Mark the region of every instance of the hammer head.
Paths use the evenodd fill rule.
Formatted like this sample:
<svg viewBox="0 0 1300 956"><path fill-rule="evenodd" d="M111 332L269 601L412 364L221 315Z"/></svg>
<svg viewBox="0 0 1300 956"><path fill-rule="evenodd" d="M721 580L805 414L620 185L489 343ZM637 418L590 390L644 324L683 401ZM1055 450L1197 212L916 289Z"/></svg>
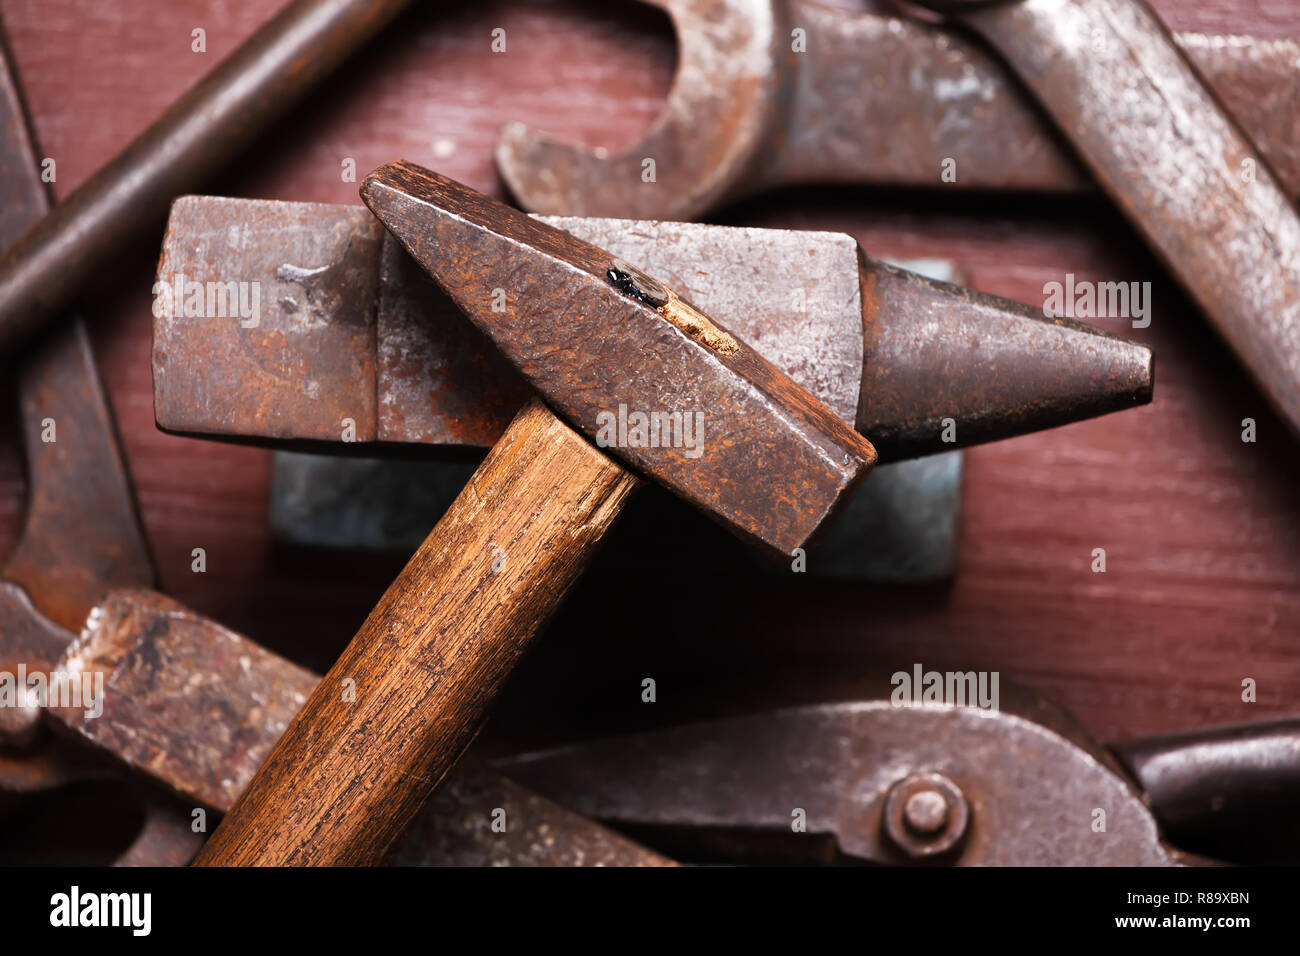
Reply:
<svg viewBox="0 0 1300 956"><path fill-rule="evenodd" d="M786 555L803 545L876 460L872 445L755 351L659 283L601 249L416 165L396 162L370 173L360 191L367 205L430 276L561 416L634 470L656 480L746 538Z"/></svg>

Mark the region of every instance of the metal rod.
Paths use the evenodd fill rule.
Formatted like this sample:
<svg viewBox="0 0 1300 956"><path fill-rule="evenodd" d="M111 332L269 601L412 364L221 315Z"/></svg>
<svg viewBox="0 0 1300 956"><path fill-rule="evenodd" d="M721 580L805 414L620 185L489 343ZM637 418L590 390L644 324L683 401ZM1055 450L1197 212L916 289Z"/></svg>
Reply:
<svg viewBox="0 0 1300 956"><path fill-rule="evenodd" d="M33 227L0 260L0 356L19 347L72 300L88 277L130 236L163 218L171 198L196 186L244 147L268 124L410 4L410 0L295 0L189 91L129 145Z"/></svg>

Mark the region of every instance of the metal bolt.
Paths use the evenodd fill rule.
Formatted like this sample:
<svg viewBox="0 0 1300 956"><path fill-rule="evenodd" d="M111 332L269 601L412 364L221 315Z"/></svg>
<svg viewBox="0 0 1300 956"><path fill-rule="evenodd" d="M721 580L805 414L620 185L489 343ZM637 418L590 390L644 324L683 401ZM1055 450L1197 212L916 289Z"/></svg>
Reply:
<svg viewBox="0 0 1300 956"><path fill-rule="evenodd" d="M970 816L969 806L960 788L950 779L938 772L912 773L893 784L886 797L882 819L883 830L892 843L915 859L932 858L945 853L957 846L966 835Z"/></svg>
<svg viewBox="0 0 1300 956"><path fill-rule="evenodd" d="M923 790L912 794L907 800L904 807L904 820L909 829L916 834L929 836L944 828L949 816L947 801L942 794L934 790Z"/></svg>

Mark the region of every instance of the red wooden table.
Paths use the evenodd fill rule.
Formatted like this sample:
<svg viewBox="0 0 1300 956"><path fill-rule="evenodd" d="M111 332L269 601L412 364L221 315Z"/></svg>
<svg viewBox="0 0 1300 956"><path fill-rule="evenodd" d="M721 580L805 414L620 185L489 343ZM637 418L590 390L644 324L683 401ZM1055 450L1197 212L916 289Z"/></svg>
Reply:
<svg viewBox="0 0 1300 956"><path fill-rule="evenodd" d="M914 665L989 669L1047 691L1103 738L1300 712L1300 457L1298 447L1223 346L1117 214L1100 201L826 188L770 194L716 214L717 222L847 230L875 255L950 257L977 289L1040 304L1043 285L1072 271L1081 278L1154 281L1152 325L1136 332L1119 319L1096 323L1150 343L1157 355L1156 398L1150 407L973 450L968 454L958 573L951 586L897 588L744 577L719 568L717 581L639 580L598 572L581 587L508 691L494 728L497 739L534 740L559 732L593 734L649 719L639 692L643 676L659 682L658 720L681 700L738 676L768 687L821 676L881 678ZM486 191L503 194L490 155L498 127L516 119L612 149L635 142L654 117L673 78L673 40L666 18L637 5L561 1L544 4L481 2L453 12L416 9L237 161L207 192L254 197L356 203L356 185L340 181L340 160L353 156L360 172L397 157L418 161ZM130 247L84 294L98 357L119 420L165 592L270 646L321 669L346 642L400 565L397 559L275 547L268 532L269 452L166 436L153 425L150 370L150 289L162 224L154 240ZM57 193L65 196L276 9L275 0L0 0L0 6L44 153L57 161ZM1300 37L1300 5L1259 0L1152 0L1174 29ZM13 545L24 502L21 452L11 412L0 425L0 554ZM507 54L489 52L491 30L507 28ZM1258 420L1258 443L1240 441L1245 416ZM207 54L191 53L191 30L206 29ZM1093 548L1107 550L1106 574L1090 571ZM194 547L207 550L207 572L190 571ZM1244 678L1258 682L1258 702L1242 703Z"/></svg>

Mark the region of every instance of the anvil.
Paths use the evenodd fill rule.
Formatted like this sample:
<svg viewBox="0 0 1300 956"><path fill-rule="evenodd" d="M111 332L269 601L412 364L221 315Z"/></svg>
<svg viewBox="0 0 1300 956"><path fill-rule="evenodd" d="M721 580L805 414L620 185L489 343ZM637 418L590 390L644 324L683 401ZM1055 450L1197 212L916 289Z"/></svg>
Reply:
<svg viewBox="0 0 1300 956"><path fill-rule="evenodd" d="M272 518L281 537L302 543L414 549L417 529L442 512L470 473L463 462L391 462L391 445L484 446L499 435L524 385L363 208L343 206L189 197L175 203L158 275L154 363L157 419L164 429L207 436L323 445L332 451L389 453L390 461L278 457ZM663 277L748 339L875 443L883 459L906 459L1053 426L1148 401L1152 363L1149 350L1080 324L1047 317L1024 306L927 279L865 256L851 237L829 233L729 228L696 224L543 217ZM878 471L820 543L809 573L881 580L930 580L949 576L954 564L960 460L950 455ZM672 525L695 542L687 551L703 565L736 558L731 540L685 509L664 508L661 497L640 503L612 549L612 559L624 564L664 563L638 530Z"/></svg>

